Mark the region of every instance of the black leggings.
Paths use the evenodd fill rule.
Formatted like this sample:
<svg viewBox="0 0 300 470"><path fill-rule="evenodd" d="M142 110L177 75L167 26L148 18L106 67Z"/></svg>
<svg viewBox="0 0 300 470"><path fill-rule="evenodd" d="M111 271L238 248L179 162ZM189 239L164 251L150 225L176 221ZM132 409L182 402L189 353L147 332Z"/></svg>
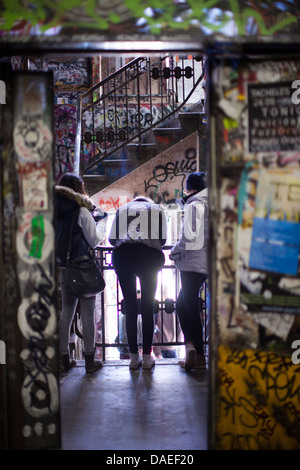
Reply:
<svg viewBox="0 0 300 470"><path fill-rule="evenodd" d="M129 349L130 353L138 353L137 332L138 302L136 284L136 278L139 277L141 289L141 302L140 306L142 319L143 349L143 354L150 354L152 346L154 329L154 323L153 312L155 295L157 284L157 275L164 264L164 254L160 251L154 248L149 247L141 243L130 243L122 245L118 248L114 250L112 259L115 270L119 280L125 302L126 318L126 329Z"/></svg>
<svg viewBox="0 0 300 470"><path fill-rule="evenodd" d="M193 342L197 354L203 354L204 351L203 346L203 330L199 307L199 290L208 277L207 274L193 272L181 271L181 283L182 287L178 296L176 303L176 310L185 339L185 343L189 342Z"/></svg>

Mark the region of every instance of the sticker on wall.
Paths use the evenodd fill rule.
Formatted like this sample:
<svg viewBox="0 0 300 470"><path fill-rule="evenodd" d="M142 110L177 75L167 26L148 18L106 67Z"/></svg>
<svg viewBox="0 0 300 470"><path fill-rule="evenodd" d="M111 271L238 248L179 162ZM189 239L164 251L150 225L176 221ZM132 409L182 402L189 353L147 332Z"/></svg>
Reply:
<svg viewBox="0 0 300 470"><path fill-rule="evenodd" d="M44 221L43 217L39 214L38 215L32 218L32 238L30 250L29 254L34 257L40 259L42 255L42 250L45 237L44 225Z"/></svg>
<svg viewBox="0 0 300 470"><path fill-rule="evenodd" d="M25 213L21 224L17 233L17 248L18 254L23 261L30 264L36 263L37 259L41 262L47 259L49 255L53 252L54 236L54 230L52 224L40 214Z"/></svg>
<svg viewBox="0 0 300 470"><path fill-rule="evenodd" d="M32 115L26 116L23 115L16 125L13 132L14 146L20 160L26 162L34 162L45 161L49 156L52 144L52 134L49 128L39 116Z"/></svg>
<svg viewBox="0 0 300 470"><path fill-rule="evenodd" d="M58 395L58 388L57 381L54 375L45 371L40 372L37 370L32 370L33 376L28 375L24 381L21 392L25 409L30 415L36 418L39 418L53 414L58 410L59 402Z"/></svg>
<svg viewBox="0 0 300 470"><path fill-rule="evenodd" d="M251 246L249 264L250 268L280 273L282 274L296 276L298 272L300 244L300 224L295 222L290 222L283 220L273 220L269 218L261 218L255 217L253 223L252 241Z"/></svg>
<svg viewBox="0 0 300 470"><path fill-rule="evenodd" d="M25 211L48 211L48 192L47 190L48 176L50 172L49 162L44 163L28 163L24 165L18 165L20 180L20 194Z"/></svg>
<svg viewBox="0 0 300 470"><path fill-rule="evenodd" d="M56 330L56 312L53 305L47 305L47 303L41 299L41 297L37 292L29 298L24 298L18 309L18 323L21 331L24 337L31 340L35 339L35 342L52 337Z"/></svg>

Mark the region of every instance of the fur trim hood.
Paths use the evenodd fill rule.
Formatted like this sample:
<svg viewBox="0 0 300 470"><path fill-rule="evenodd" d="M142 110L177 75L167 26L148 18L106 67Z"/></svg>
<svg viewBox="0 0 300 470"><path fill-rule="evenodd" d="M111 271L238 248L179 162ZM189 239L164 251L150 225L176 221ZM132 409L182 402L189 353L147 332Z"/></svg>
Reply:
<svg viewBox="0 0 300 470"><path fill-rule="evenodd" d="M65 196L68 199L73 202L76 202L79 206L80 207L85 207L90 211L92 212L96 207L92 201L88 196L84 195L81 194L74 191L70 188L63 186L56 185L55 188L56 193L61 196Z"/></svg>

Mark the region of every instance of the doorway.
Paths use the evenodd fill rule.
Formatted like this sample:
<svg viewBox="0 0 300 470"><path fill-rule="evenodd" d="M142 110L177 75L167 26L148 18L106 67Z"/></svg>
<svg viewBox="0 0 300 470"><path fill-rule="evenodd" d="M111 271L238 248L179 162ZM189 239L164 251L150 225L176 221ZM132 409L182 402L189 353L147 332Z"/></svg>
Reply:
<svg viewBox="0 0 300 470"><path fill-rule="evenodd" d="M62 437L63 447L70 448L95 446L102 449L129 449L136 449L140 446L145 449L149 449L153 446L160 449L176 448L189 449L206 449L207 433L206 427L207 393L207 371L202 370L188 375L184 380L184 386L180 385L183 371L177 365L179 354L184 354L183 339L174 307L170 308L171 301L175 301L179 289L178 272L174 272L172 264L169 260L159 276L157 292L157 330L162 329L172 319L173 336L166 341L165 335L156 337L154 348L157 352L156 369L152 374L134 373L128 370L128 354L126 357L126 341L120 337L124 334L124 315L122 311L122 296L111 264L109 243L99 249L107 285L106 292L100 295L97 322L99 326L98 337L99 344L102 348L99 357L105 360L104 368L92 377L85 377L83 358L75 347L79 366L61 379ZM171 195L170 187L166 186L155 193L157 200L164 189L169 191L169 202L165 206L168 213L168 245L176 243L182 213L175 204L175 189ZM118 206L113 191L109 194L109 189L105 188L93 194L93 200L108 211L110 224ZM190 165L181 164L179 174L181 186L184 180L183 176L191 170L192 156L195 160L195 169L199 167L197 149L198 133L193 142L195 150L191 152L191 141L187 140L185 145L189 153L186 160ZM68 428L73 420L74 427L83 428L85 423L90 423L91 419L95 419L93 427L98 429L97 435L93 436L87 427L84 434L89 437L82 438L74 433L69 435ZM109 435L105 434L99 439L99 421L95 418L99 415L114 427ZM93 387L95 395L104 398L110 405L105 405L101 399L99 404L95 403L91 395L86 402L83 390L84 386ZM153 164L151 173L141 165L132 171L138 173L142 183L153 178ZM149 424L140 435L136 434L136 423L145 421ZM121 410L128 424L127 435L123 432L119 414ZM208 319L205 308L204 320L205 340L208 341ZM176 353L173 357L164 358L161 349L168 349ZM124 388L122 398L115 394L114 380L117 380L116 389ZM131 183L128 187L124 184L125 174L122 188L129 196L132 192ZM177 176L174 169L174 174L165 172L165 179L175 180ZM170 386L176 390L175 396L161 390ZM191 438L186 425L183 429L180 423L185 421L193 429ZM206 305L208 289L204 290L200 299ZM129 173L128 178L135 181L135 188L139 184L133 173ZM202 414L195 419L192 412L195 407ZM78 417L75 406L80 400L81 412ZM92 186L93 176L87 175L86 181ZM187 403L186 397L187 389L191 389L191 395ZM165 167L173 163L169 155ZM201 402L199 407L195 404L199 398ZM166 299L169 306L166 314ZM172 413L165 412L172 407ZM180 152L185 147L181 143ZM151 404L155 405L153 409L149 404L149 399ZM81 332L76 328L78 337ZM199 104L203 107L203 98ZM119 192L118 185L113 182L115 186ZM136 406L138 411L132 411ZM181 442L176 444L178 438ZM169 152L165 147L164 152ZM109 385L106 390L105 384Z"/></svg>
<svg viewBox="0 0 300 470"><path fill-rule="evenodd" d="M27 438L26 434L27 430L29 433L29 430L30 429L25 426L21 431L22 435L23 433L23 438ZM69 156L69 150L66 145L67 152L64 153L60 147L60 151L59 155L66 155L67 159ZM52 428L50 427L52 426L48 425L49 432L51 431L53 437L54 430L53 432L53 426ZM67 103L61 102L56 102L55 105L65 104ZM63 382L62 381L61 387L63 388L67 381ZM60 100L64 100L67 98L63 98L59 97ZM167 406L167 403L165 402L162 403L166 406ZM57 428L55 432L59 432L59 430ZM35 73L35 71L31 71L30 73ZM188 155L188 158L190 158L190 155ZM203 420L201 420L201 423L203 423ZM149 377L145 379L148 380L149 378ZM62 119L60 122L61 122L64 120ZM146 404L145 404L142 406L146 406ZM73 123L73 120L70 122ZM17 70L17 68L14 69ZM16 57L15 55L14 58ZM32 429L34 428L29 428ZM107 380L109 380L108 378ZM20 406L22 406L21 404ZM52 429L52 431L50 430ZM25 436L24 434L25 432Z"/></svg>

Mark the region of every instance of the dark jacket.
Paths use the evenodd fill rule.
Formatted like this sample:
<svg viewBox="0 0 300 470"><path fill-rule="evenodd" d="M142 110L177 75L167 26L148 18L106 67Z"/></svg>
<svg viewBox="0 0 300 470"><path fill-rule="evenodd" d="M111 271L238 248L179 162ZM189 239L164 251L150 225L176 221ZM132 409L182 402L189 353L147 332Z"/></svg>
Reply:
<svg viewBox="0 0 300 470"><path fill-rule="evenodd" d="M126 243L142 243L152 248L161 250L166 241L166 221L164 211L159 205L154 203L150 199L142 197L137 197L132 201L118 208L115 218L112 224L109 240L115 249Z"/></svg>
<svg viewBox="0 0 300 470"><path fill-rule="evenodd" d="M91 212L95 207L88 197L82 195L62 186L55 186L55 202L56 224L56 249L57 261L60 267L65 267L66 263L69 241L71 230L72 220L74 216L74 222L71 241L71 258L76 258L76 257L89 254L89 244L84 236L81 228L78 224L78 219L81 207L85 207Z"/></svg>

